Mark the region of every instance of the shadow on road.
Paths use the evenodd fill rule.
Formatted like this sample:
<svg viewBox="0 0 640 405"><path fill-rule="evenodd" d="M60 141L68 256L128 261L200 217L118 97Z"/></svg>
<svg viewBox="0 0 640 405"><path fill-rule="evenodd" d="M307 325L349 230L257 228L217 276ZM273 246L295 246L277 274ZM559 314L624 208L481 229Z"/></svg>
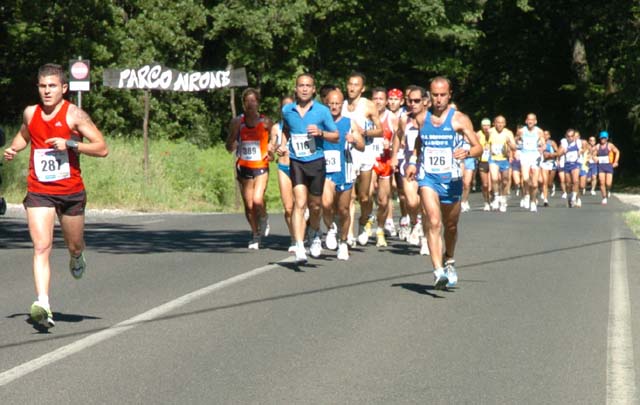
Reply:
<svg viewBox="0 0 640 405"><path fill-rule="evenodd" d="M77 323L81 322L86 319L94 320L103 318L86 315L68 314L53 311L53 318L57 324L59 322L73 323ZM25 322L32 326L36 330L40 333L50 334L50 330L37 323L33 322L30 317L28 313L18 313L16 314L12 314L6 317L9 318L25 317Z"/></svg>

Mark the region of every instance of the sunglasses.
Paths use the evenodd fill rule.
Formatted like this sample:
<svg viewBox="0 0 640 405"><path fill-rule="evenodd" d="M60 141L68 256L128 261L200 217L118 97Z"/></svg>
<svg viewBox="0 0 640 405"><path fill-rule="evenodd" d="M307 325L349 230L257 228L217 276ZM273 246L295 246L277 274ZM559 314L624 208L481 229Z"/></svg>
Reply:
<svg viewBox="0 0 640 405"><path fill-rule="evenodd" d="M411 104L417 104L422 102L422 99L420 98L416 99L407 99L408 103Z"/></svg>

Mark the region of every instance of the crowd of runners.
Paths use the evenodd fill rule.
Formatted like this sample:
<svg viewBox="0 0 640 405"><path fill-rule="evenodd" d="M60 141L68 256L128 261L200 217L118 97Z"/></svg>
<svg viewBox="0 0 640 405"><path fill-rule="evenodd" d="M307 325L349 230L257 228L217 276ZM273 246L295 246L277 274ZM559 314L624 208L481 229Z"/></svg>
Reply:
<svg viewBox="0 0 640 405"><path fill-rule="evenodd" d="M281 115L276 123L260 113L260 92L250 87L242 92L243 113L231 121L225 147L236 155L236 173L251 234L248 248L258 250L271 229L264 199L271 161L277 161L278 182L291 242L289 249L299 264L322 255L323 249L337 250L337 260L349 260L349 249L375 240L376 247L387 247L387 237L395 237L419 248L422 255L430 256L435 288L455 287L458 280L454 262L459 214L472 210L468 198L479 176L485 211L507 212L507 199L515 193L521 208L536 213L540 198L544 207L555 192L555 177L559 178L562 195L569 207L581 207L581 194L594 194L599 183L603 205L608 201L613 171L621 157L605 130L583 142L577 130L568 129L559 145L551 139L551 134L537 126L537 116L530 113L513 134L503 116L481 120L481 131L475 132L471 120L452 103L452 83L440 75L430 81L428 88L413 85L403 89L372 88L370 100L364 97L366 78L362 73L352 73L347 79L345 91L334 85L321 86L317 95L314 75L303 73L296 78L294 95L281 98ZM46 64L38 71L39 104L25 108L22 126L3 155L7 162L31 145L27 193L24 202L30 234L34 245L33 269L37 299L31 306L30 319L48 328L54 325L49 299L50 266L54 221L57 215L70 256L69 268L74 278L81 278L87 266L84 256L84 215L86 196L80 172L79 154L104 158L109 151L100 131L83 110L63 99L68 87L65 71L58 65ZM394 224L393 199L399 200L399 225Z"/></svg>

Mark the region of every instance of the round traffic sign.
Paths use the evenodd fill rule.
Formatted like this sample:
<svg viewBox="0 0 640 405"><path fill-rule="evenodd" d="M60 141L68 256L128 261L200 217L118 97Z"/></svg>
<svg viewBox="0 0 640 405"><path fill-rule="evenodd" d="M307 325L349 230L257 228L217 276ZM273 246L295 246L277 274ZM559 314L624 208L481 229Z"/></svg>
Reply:
<svg viewBox="0 0 640 405"><path fill-rule="evenodd" d="M71 67L71 74L73 78L78 80L82 80L87 78L89 73L89 68L87 64L81 61L76 61Z"/></svg>

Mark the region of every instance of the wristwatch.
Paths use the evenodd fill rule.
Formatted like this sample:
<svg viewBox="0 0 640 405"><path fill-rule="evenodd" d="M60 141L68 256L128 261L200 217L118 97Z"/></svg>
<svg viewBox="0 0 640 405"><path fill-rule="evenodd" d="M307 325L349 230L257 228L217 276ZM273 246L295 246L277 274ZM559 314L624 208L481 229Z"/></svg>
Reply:
<svg viewBox="0 0 640 405"><path fill-rule="evenodd" d="M65 143L67 148L69 149L73 149L77 151L78 149L78 142L73 140L67 140Z"/></svg>

